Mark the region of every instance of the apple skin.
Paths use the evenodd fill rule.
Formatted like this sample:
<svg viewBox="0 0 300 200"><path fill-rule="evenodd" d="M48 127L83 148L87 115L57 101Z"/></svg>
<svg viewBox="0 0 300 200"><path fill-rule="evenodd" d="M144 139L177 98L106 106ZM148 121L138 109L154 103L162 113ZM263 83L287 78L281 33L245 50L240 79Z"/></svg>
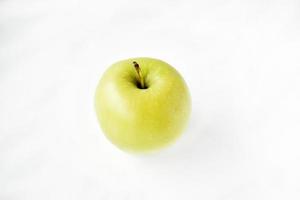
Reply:
<svg viewBox="0 0 300 200"><path fill-rule="evenodd" d="M107 138L120 149L131 152L145 152L157 150L170 144L182 133L188 121L191 108L191 102L188 88L184 80L178 72L170 65L160 60L151 58L139 57L120 61L109 67L102 77L96 89L95 104L97 117L101 127ZM133 64L134 60L138 63L141 69L147 89L141 89L137 86L138 82L137 73Z"/></svg>

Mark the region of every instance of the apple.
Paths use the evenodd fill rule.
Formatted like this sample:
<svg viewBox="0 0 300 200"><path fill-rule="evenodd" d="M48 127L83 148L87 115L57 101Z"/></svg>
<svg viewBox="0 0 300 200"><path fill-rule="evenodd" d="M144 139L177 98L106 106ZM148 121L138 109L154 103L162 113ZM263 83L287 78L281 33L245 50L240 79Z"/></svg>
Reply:
<svg viewBox="0 0 300 200"><path fill-rule="evenodd" d="M144 152L156 150L171 144L183 131L187 123L190 114L191 104L190 96L187 85L181 75L170 65L160 60L151 58L142 57L140 58L133 58L120 61L109 67L100 80L96 90L95 101L96 114L101 127L107 138L120 149L132 152Z"/></svg>

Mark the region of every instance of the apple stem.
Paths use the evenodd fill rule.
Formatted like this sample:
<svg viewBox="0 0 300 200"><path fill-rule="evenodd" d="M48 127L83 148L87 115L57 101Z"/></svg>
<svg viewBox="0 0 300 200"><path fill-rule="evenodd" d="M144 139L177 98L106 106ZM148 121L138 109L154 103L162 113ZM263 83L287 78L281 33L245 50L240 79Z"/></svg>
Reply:
<svg viewBox="0 0 300 200"><path fill-rule="evenodd" d="M141 89L145 89L145 85L144 80L141 69L139 65L136 61L133 61L133 64L136 70L138 77L138 79L140 86Z"/></svg>

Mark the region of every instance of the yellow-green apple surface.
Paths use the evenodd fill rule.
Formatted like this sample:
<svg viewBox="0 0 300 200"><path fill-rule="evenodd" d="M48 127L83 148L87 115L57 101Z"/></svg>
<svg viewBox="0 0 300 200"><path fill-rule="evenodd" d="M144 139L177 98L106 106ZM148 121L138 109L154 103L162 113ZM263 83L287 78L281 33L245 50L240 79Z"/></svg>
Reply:
<svg viewBox="0 0 300 200"><path fill-rule="evenodd" d="M120 61L114 64L105 72L98 85L96 90L95 101L96 113L101 127L107 138L114 144L121 149L133 152L142 152L156 150L173 142L181 134L185 127L189 117L191 105L189 92L186 83L180 74L171 66L165 62L157 59L143 58L134 58Z"/></svg>

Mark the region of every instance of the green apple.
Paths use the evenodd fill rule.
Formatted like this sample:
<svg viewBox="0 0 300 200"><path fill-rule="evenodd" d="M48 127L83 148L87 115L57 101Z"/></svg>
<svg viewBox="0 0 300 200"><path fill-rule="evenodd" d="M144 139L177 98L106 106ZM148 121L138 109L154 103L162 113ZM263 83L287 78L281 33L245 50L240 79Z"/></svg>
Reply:
<svg viewBox="0 0 300 200"><path fill-rule="evenodd" d="M191 104L188 88L184 80L178 72L171 66L165 62L157 59L143 58L133 58L120 61L114 64L105 72L98 85L96 90L95 101L96 113L101 127L107 138L114 144L121 149L133 152L142 152L156 150L173 142L183 131L187 123L190 114Z"/></svg>

